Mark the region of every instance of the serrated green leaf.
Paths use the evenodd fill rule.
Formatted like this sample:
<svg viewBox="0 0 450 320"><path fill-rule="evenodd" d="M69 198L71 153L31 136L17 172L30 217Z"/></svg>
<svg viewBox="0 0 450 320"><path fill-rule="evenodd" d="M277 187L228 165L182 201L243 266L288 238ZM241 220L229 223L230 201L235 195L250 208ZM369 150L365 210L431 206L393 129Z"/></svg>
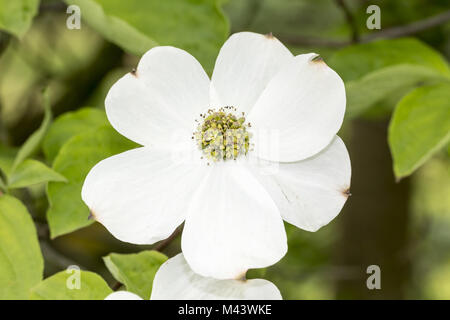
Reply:
<svg viewBox="0 0 450 320"><path fill-rule="evenodd" d="M31 159L26 159L17 167L13 173L8 179L8 188L19 188L26 187L37 184L51 181L66 182L65 177L60 174L47 166L41 162Z"/></svg>
<svg viewBox="0 0 450 320"><path fill-rule="evenodd" d="M405 93L415 87L425 84L430 84L450 78L450 69L444 58L436 51L418 40L405 38L407 39L384 40L351 46L338 51L328 62L345 81L347 94L347 116L354 117L360 115L379 102L384 100L396 103L401 97L399 93ZM395 99L391 99L393 95Z"/></svg>
<svg viewBox="0 0 450 320"><path fill-rule="evenodd" d="M20 38L24 35L31 25L33 19L38 12L39 0L0 0L0 29L4 30Z"/></svg>
<svg viewBox="0 0 450 320"><path fill-rule="evenodd" d="M49 129L43 141L42 147L45 155L49 162L53 162L58 152L65 142L75 135L86 132L90 130L94 130L99 127L108 124L106 113L102 110L91 108L84 108L74 112L69 112L62 115L55 120Z"/></svg>
<svg viewBox="0 0 450 320"><path fill-rule="evenodd" d="M144 1L136 0L66 0L66 3L78 5L81 9L83 19L94 29L110 41L118 45L130 53L140 56L152 47L159 45L172 45L187 50L197 58L207 70L211 71L218 51L228 35L228 23L216 0L173 0L169 1L151 0Z"/></svg>
<svg viewBox="0 0 450 320"><path fill-rule="evenodd" d="M47 192L50 206L47 212L47 218L49 225L52 238L68 233L91 224L93 221L88 219L89 215L89 211L87 207L81 199L81 189L85 178L92 167L100 161L113 155L137 147L135 143L128 140L116 132L111 126L107 125L75 136L68 140L63 146L56 157L52 168L63 175L68 181L68 183L54 182L49 182Z"/></svg>
<svg viewBox="0 0 450 320"><path fill-rule="evenodd" d="M103 258L107 267L117 281L124 284L128 291L132 292L147 300L150 298L154 276L161 265L167 260L167 256L157 251L143 251L136 254L122 254L112 253Z"/></svg>
<svg viewBox="0 0 450 320"><path fill-rule="evenodd" d="M104 280L100 276L95 273L86 271L66 270L68 271L62 271L46 279L40 283L31 290L31 299L34 300L104 300L112 291ZM77 277L77 272L79 272L79 288L76 287L76 281L74 277Z"/></svg>
<svg viewBox="0 0 450 320"><path fill-rule="evenodd" d="M34 224L25 206L16 198L6 195L1 195L0 200L0 300L5 299L28 299L30 293L29 290L42 280L44 264L41 252L39 246L38 239Z"/></svg>
<svg viewBox="0 0 450 320"><path fill-rule="evenodd" d="M403 98L398 104L391 120L389 130L389 143L394 163L394 171L397 178L405 177L414 171L428 159L438 150L446 145L450 139L450 83L443 83L435 85L423 87L416 89Z"/></svg>
<svg viewBox="0 0 450 320"><path fill-rule="evenodd" d="M40 126L25 142L21 147L18 152L14 161L11 171L13 172L23 161L34 153L39 147L51 124L52 118L52 114L47 91L43 93L44 103L44 107L45 111L44 118Z"/></svg>

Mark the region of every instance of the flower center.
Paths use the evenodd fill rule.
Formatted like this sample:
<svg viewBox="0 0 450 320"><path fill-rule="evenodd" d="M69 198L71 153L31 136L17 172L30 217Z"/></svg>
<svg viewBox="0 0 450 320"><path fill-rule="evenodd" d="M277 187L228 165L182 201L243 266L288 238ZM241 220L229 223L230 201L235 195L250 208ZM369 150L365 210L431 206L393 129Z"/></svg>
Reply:
<svg viewBox="0 0 450 320"><path fill-rule="evenodd" d="M250 135L246 128L251 126L245 123L245 113L239 118L229 111L236 111L235 107L225 106L216 111L211 109L205 114L200 115L202 121L198 126L193 136L199 147L203 152L206 158L215 162L221 160L236 160L239 156L247 154L250 144Z"/></svg>

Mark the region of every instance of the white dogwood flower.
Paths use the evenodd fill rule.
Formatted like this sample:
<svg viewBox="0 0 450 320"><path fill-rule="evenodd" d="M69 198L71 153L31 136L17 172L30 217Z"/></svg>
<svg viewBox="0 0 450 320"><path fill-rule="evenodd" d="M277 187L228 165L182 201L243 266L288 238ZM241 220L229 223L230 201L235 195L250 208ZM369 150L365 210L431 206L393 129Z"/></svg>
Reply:
<svg viewBox="0 0 450 320"><path fill-rule="evenodd" d="M219 280L198 275L193 272L181 253L161 265L154 278L152 291L150 299L153 300L278 300L282 299L281 295L277 287L272 283L266 280L261 279L241 280L230 279L228 280ZM133 293L124 291L118 291L109 295L105 300L141 300L141 298Z"/></svg>
<svg viewBox="0 0 450 320"><path fill-rule="evenodd" d="M143 56L136 70L117 81L109 91L105 103L108 119L117 132L144 146L103 160L90 171L83 185L82 198L96 219L120 240L137 244L151 244L166 238L183 222L182 249L185 257L193 271L203 276L221 279L240 278L248 269L265 267L276 263L288 250L283 220L305 230L314 231L327 224L339 213L347 199L351 172L349 156L344 144L336 135L343 121L346 101L343 80L315 54L292 55L288 49L273 36L244 32L232 35L221 48L211 80L194 57L182 50L172 47L154 47Z"/></svg>

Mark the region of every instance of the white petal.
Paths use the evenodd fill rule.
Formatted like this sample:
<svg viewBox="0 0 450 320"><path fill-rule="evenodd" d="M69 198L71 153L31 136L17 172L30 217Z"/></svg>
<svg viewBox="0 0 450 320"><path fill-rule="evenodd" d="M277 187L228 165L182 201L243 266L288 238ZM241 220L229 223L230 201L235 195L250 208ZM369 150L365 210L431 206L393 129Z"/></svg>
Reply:
<svg viewBox="0 0 450 320"><path fill-rule="evenodd" d="M101 161L89 172L82 189L82 198L90 209L96 220L103 224L115 237L123 241L138 244L150 244L168 237L184 220L187 206L190 200L193 192L203 179L202 166L181 162L175 162L171 157L171 152L163 150L144 147L125 152Z"/></svg>
<svg viewBox="0 0 450 320"><path fill-rule="evenodd" d="M280 163L277 170L273 169L273 174L264 175L260 166L255 173L275 201L284 219L288 222L302 229L310 231L316 231L321 227L327 224L338 215L347 199L351 176L351 167L348 152L342 140L336 136L332 143L315 156L302 161L291 163Z"/></svg>
<svg viewBox="0 0 450 320"><path fill-rule="evenodd" d="M198 274L219 279L240 278L248 269L265 267L273 264L283 257L287 250L286 235L281 216L270 196L247 169L235 162L227 163L215 163L210 170L209 175L193 198L187 214L182 238L182 249L185 257L192 269Z"/></svg>
<svg viewBox="0 0 450 320"><path fill-rule="evenodd" d="M241 112L249 112L269 81L280 69L285 64L291 60L293 56L285 46L273 36L264 35L248 32L240 32L232 35L225 43L221 49L216 61L211 83L214 91L213 107L230 106L234 106Z"/></svg>
<svg viewBox="0 0 450 320"><path fill-rule="evenodd" d="M259 98L248 119L255 131L255 148L256 155L263 159L275 161L290 162L304 159L317 153L328 145L337 133L343 121L346 101L344 84L341 78L320 59L313 59L314 54L297 56L274 77ZM274 151L273 148L267 148L258 136L261 132L268 132L277 137L277 146Z"/></svg>
<svg viewBox="0 0 450 320"><path fill-rule="evenodd" d="M186 262L186 261L181 253L165 262L157 272L154 279L151 300L223 300L278 300L282 299L281 295L277 287L272 283L266 280L259 279L249 280L218 280L201 276L194 273ZM203 258L208 260L208 257Z"/></svg>
<svg viewBox="0 0 450 320"><path fill-rule="evenodd" d="M194 126L194 121L209 105L209 90L210 82L208 77L197 60L188 53L180 49L169 47L155 47L149 51L142 57L135 73L129 73L115 83L109 91L105 101L106 112L109 120L113 126L119 133L136 142L146 146L164 144L174 131L182 130L191 133Z"/></svg>
<svg viewBox="0 0 450 320"><path fill-rule="evenodd" d="M143 300L142 298L135 294L127 291L117 291L108 295L104 300Z"/></svg>

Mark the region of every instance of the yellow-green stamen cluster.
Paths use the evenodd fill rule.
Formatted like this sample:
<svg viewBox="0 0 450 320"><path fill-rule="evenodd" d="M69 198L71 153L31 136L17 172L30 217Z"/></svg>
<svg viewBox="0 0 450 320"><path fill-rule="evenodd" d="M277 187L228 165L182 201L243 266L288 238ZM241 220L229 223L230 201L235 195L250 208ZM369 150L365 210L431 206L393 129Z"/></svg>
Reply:
<svg viewBox="0 0 450 320"><path fill-rule="evenodd" d="M240 118L228 111L237 111L234 107L222 107L217 111L211 109L205 114L201 114L202 122L194 133L193 139L195 138L199 147L203 152L206 158L213 161L226 160L232 159L236 160L239 156L247 154L249 147L249 143L250 137L246 127L251 125L245 123L244 112Z"/></svg>

